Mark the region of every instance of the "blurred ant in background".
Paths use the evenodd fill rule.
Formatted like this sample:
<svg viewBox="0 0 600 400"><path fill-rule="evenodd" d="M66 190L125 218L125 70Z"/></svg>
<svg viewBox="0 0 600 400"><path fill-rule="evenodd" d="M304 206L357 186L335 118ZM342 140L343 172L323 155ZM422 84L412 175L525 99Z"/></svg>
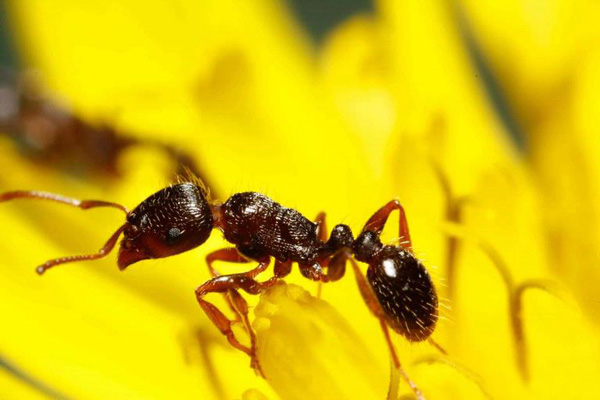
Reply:
<svg viewBox="0 0 600 400"><path fill-rule="evenodd" d="M0 76L0 133L13 139L19 146L23 155L35 162L54 167L70 172L82 172L94 175L118 176L118 159L125 150L137 146L144 146L157 148L165 152L173 161L176 166L175 175L193 174L207 183L207 178L192 156L175 146L150 139L137 138L120 131L106 124L93 124L78 116L66 107L59 106L57 102L48 98L42 93L41 86L31 74L22 74L17 77L12 73L2 70Z"/></svg>

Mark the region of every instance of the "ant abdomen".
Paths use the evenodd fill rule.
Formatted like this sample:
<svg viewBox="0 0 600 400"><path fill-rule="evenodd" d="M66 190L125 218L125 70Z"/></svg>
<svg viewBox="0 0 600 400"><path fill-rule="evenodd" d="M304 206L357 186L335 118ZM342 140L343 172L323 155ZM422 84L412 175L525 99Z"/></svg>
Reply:
<svg viewBox="0 0 600 400"><path fill-rule="evenodd" d="M384 317L389 326L405 337L410 341L422 341L426 339L433 333L438 317L438 300L436 291L428 272L418 259L410 252L401 247L385 246L370 259L367 278L384 312Z"/></svg>

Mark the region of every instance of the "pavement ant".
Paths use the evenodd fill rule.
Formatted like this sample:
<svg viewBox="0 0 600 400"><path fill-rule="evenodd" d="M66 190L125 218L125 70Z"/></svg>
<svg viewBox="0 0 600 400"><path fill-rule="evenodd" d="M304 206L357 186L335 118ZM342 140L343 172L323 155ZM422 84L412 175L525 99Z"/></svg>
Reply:
<svg viewBox="0 0 600 400"><path fill-rule="evenodd" d="M247 303L238 290L254 295L260 294L290 273L293 263L297 263L303 276L314 281L329 282L343 278L348 260L353 267L361 294L370 310L379 320L387 341L392 359L419 398L423 396L401 367L390 337L389 327L412 342L427 340L434 330L438 317L438 297L429 273L413 253L405 212L399 201L393 199L374 213L356 239L348 225L337 224L327 239L324 213L320 213L314 223L295 210L284 207L264 195L254 192L236 193L223 203L212 202L203 186L188 182L169 186L155 193L142 202L132 211L117 203L94 200L83 201L45 192L31 191L17 191L0 194L0 201L22 198L46 199L85 209L100 207L114 207L126 212L126 221L109 239L98 253L53 259L37 267L38 274L63 263L104 258L115 246L119 236L123 234L118 255L118 265L121 270L141 260L168 257L196 248L206 241L214 228L218 228L234 247L217 250L207 255L206 260L212 278L196 288L195 293L201 308L232 346L251 356L253 368L263 374L256 356L256 337L250 326ZM224 293L229 306L246 327L250 338L250 347L239 342L232 330L233 321L204 297L210 293ZM405 240L397 246L382 244L380 236L390 214L395 210L399 210L399 235ZM216 260L237 263L259 262L257 266L246 272L220 276L212 265ZM274 258L274 275L261 283L255 279L266 269ZM360 272L357 261L368 264L366 277Z"/></svg>

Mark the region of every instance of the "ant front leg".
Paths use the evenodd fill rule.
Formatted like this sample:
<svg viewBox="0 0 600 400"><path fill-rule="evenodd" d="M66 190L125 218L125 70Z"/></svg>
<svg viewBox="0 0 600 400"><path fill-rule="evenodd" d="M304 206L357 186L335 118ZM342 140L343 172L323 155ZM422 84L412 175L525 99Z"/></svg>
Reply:
<svg viewBox="0 0 600 400"><path fill-rule="evenodd" d="M214 251L206 256L206 262L212 278L220 276L220 274L213 266L214 261L221 261L233 263L246 263L251 262L240 254L237 249L232 247L233 248L226 248ZM231 293L225 293L224 297L228 305L236 316L236 320L233 322L238 322L242 321L242 317L236 308L231 297Z"/></svg>
<svg viewBox="0 0 600 400"><path fill-rule="evenodd" d="M421 391L408 375L402 366L400 362L392 341L387 323L385 318L385 314L370 286L360 270L356 261L350 257L348 258L354 270L357 283L361 294L370 311L378 318L388 346L392 360L395 366L400 372L415 394L416 398L419 400L424 400L424 397Z"/></svg>
<svg viewBox="0 0 600 400"><path fill-rule="evenodd" d="M228 340L232 346L245 353L251 357L251 366L258 371L264 378L264 374L256 355L256 337L254 332L251 327L248 315L248 305L246 301L238 292L239 289L246 291L247 293L255 295L263 292L268 288L272 286L283 276L289 273L291 263L287 262L286 263L276 262L275 269L275 276L264 282L258 282L254 279L258 274L266 269L270 260L267 258L260 262L258 267L245 273L218 276L204 283L196 289L196 297L201 307L214 324ZM224 293L229 292L232 304L237 314L241 315L250 337L250 347L243 345L235 336L231 326L234 321L229 320L216 306L203 299L208 293Z"/></svg>
<svg viewBox="0 0 600 400"><path fill-rule="evenodd" d="M373 231L380 235L387 221L390 214L395 210L399 210L399 237L403 238L403 242L399 243L406 249L411 251L412 246L405 210L398 200L392 200L376 212L366 223L362 231Z"/></svg>

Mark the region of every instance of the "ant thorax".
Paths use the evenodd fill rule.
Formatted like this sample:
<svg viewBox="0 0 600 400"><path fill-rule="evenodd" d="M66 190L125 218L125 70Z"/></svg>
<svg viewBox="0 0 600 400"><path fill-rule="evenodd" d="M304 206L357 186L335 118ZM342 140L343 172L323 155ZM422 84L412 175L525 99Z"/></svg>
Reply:
<svg viewBox="0 0 600 400"><path fill-rule="evenodd" d="M211 278L196 288L195 292L198 303L211 321L234 347L250 356L252 367L264 376L256 352L256 338L248 316L248 304L239 292L257 295L276 285L290 273L293 263L297 263L303 276L319 282L332 282L343 278L348 261L354 270L360 293L383 329L395 368L402 369L389 334L389 327L411 341L424 341L433 333L438 317L438 297L429 273L414 255L404 209L398 200L392 200L375 212L367 222L355 241L348 225L337 224L327 238L325 214L321 212L314 223L297 211L283 206L263 195L255 192L236 193L223 203L211 203L203 187L195 183L180 183L163 189L150 196L130 212L123 205L99 200L79 200L51 193L34 191L14 191L0 194L0 202L20 198L32 198L53 201L84 209L103 207L117 208L127 214L126 222L117 229L97 253L53 259L39 266L36 271L42 275L46 270L65 263L103 258L113 249L122 233L118 264L121 269L141 260L168 257L196 248L207 240L214 226L223 232L224 237L232 246L211 252L205 258ZM236 321L243 321L250 339L250 347L239 342L231 328L233 321L217 307L204 298L210 293L223 293L230 308L236 315ZM383 245L380 236L390 215L394 211L399 211L399 235L403 240L398 246ZM244 272L220 276L212 265L216 260L239 264L253 262L259 264ZM266 271L273 258L275 262L272 275L265 280L256 278ZM366 278L362 272L357 261L368 264ZM422 398L421 393L403 372L418 398Z"/></svg>
<svg viewBox="0 0 600 400"><path fill-rule="evenodd" d="M253 259L259 259L270 256L281 261L291 261L303 264L313 264L318 256L318 251L322 244L317 237L317 224L309 220L297 211L283 206L260 193L252 192L245 192L232 195L221 207L221 220L219 226L223 232L226 240L235 245L242 254Z"/></svg>

